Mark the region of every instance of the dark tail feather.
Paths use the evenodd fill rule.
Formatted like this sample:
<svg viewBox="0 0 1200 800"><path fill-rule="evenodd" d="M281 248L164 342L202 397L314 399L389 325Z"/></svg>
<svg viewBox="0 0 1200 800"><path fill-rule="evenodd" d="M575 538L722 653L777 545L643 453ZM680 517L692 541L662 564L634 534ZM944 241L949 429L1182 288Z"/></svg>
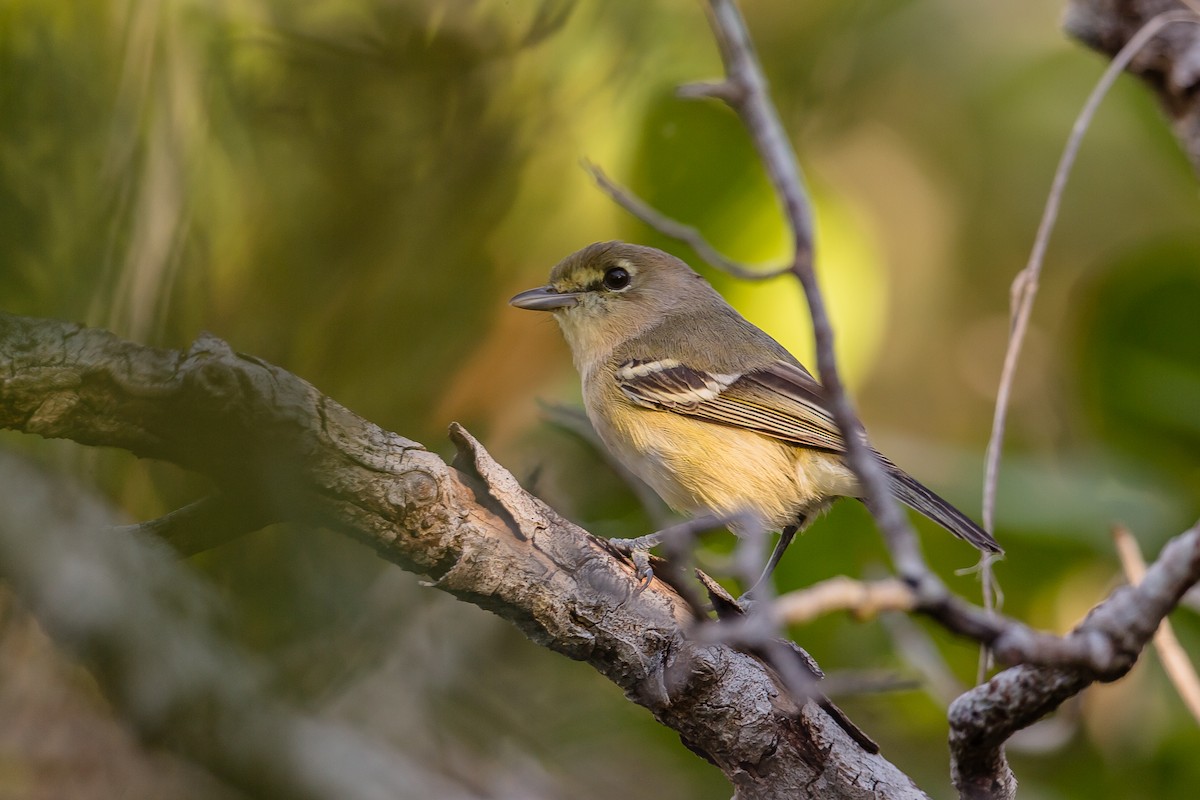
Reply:
<svg viewBox="0 0 1200 800"><path fill-rule="evenodd" d="M1003 550L995 539L959 510L885 458L880 456L890 480L890 487L898 499L923 515L936 522L956 536L968 542L983 552L1002 554Z"/></svg>

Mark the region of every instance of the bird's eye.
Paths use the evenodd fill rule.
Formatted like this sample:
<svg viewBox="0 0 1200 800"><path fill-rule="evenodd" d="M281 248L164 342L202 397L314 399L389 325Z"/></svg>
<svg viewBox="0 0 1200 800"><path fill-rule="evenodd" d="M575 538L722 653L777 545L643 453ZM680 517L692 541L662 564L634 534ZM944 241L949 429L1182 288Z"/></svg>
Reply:
<svg viewBox="0 0 1200 800"><path fill-rule="evenodd" d="M603 284L606 289L613 291L619 291L624 289L629 286L631 279L630 273L626 269L619 267L612 267L605 272L603 279Z"/></svg>

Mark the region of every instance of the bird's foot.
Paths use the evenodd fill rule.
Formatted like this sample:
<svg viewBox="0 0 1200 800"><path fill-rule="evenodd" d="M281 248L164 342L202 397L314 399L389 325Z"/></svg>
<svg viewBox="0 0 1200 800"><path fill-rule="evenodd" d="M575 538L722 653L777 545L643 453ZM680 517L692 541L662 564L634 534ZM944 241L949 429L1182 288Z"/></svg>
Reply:
<svg viewBox="0 0 1200 800"><path fill-rule="evenodd" d="M655 576L650 561L650 550L661 543L663 537L661 531L630 539L620 538L612 538L607 540L610 545L633 563L638 583L633 596L638 595L646 589Z"/></svg>

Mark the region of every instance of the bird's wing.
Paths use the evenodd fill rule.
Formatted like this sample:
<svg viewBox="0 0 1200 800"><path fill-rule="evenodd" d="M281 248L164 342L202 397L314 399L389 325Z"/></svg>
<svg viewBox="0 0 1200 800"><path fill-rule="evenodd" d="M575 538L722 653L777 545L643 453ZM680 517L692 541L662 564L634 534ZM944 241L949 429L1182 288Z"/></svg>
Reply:
<svg viewBox="0 0 1200 800"><path fill-rule="evenodd" d="M819 383L800 366L778 360L766 366L741 373L725 374L697 369L672 358L653 361L631 360L621 363L614 374L619 388L635 404L648 408L667 411L751 430L800 446L838 453L845 453L845 444L836 424L826 406L825 392Z"/></svg>
<svg viewBox="0 0 1200 800"><path fill-rule="evenodd" d="M794 445L842 454L846 445L826 405L824 390L802 367L782 360L743 373L725 374L693 368L673 358L654 361L630 360L621 364L614 373L620 389L631 401L643 407L662 410L752 430ZM1003 553L998 543L969 518L872 448L884 469L894 494L902 501L984 552Z"/></svg>

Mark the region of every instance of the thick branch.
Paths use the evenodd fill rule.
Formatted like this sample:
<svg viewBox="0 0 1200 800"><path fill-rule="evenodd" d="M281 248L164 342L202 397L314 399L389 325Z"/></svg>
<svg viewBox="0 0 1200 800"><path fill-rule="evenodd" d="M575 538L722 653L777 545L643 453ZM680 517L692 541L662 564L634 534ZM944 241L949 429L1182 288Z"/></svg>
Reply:
<svg viewBox="0 0 1200 800"><path fill-rule="evenodd" d="M434 578L437 587L510 620L535 642L594 666L726 773L742 798L825 797L921 797L909 779L881 757L864 752L817 704L793 702L761 660L720 643L700 642L685 636L693 613L677 594L658 581L635 597L633 573L582 530L527 493L460 427L452 431L470 475L450 467L417 444L360 418L284 370L234 352L214 337L203 337L186 353L139 347L107 333L62 323L0 315L0 427L125 449L196 469L224 488L256 486L271 519L310 514L372 546L383 558Z"/></svg>

